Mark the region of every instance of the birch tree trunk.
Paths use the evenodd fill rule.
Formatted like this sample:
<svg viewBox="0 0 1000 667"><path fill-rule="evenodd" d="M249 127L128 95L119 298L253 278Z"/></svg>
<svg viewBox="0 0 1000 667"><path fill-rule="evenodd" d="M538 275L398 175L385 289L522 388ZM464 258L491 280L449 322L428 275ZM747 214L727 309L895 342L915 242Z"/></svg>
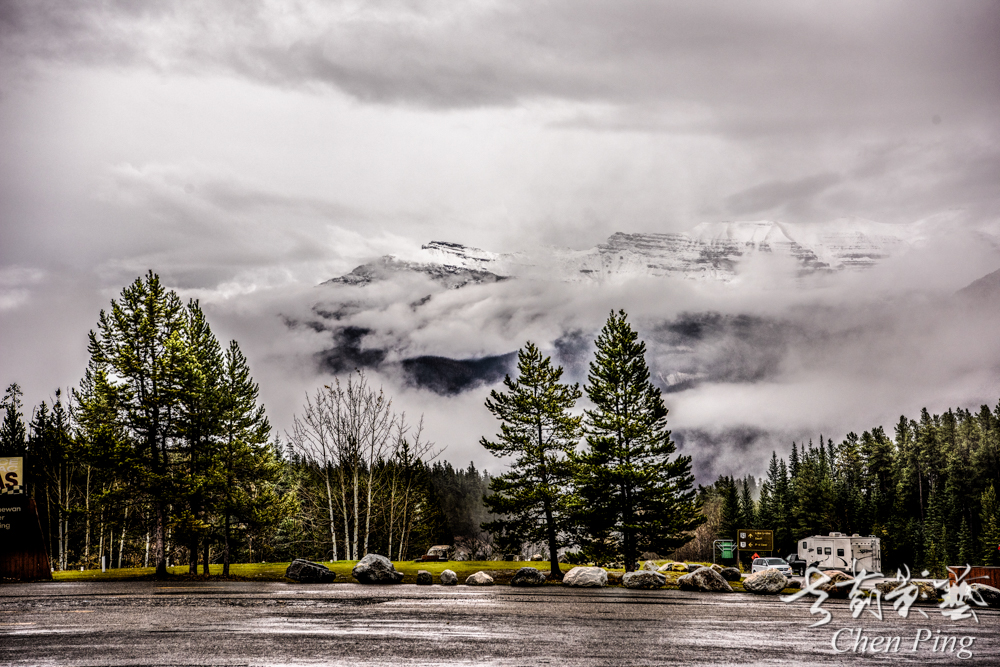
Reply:
<svg viewBox="0 0 1000 667"><path fill-rule="evenodd" d="M330 479L329 465L324 468L325 474L325 478L329 519L330 523L330 534L332 546L332 556L333 561L339 560L338 555L335 520L332 491Z"/></svg>
<svg viewBox="0 0 1000 667"><path fill-rule="evenodd" d="M354 520L354 532L352 544L353 559L358 559L359 535L359 521L360 517L359 508L359 496L358 491L359 475L356 467L353 474L353 498Z"/></svg>
<svg viewBox="0 0 1000 667"><path fill-rule="evenodd" d="M122 557L127 527L127 520L129 507L127 504L124 511L123 524L122 526L117 565L118 569L121 569L122 565Z"/></svg>
<svg viewBox="0 0 1000 667"><path fill-rule="evenodd" d="M91 567L90 556L91 535L90 508L90 495L89 491L91 472L92 467L88 464L87 471L85 489L85 540L84 557L85 567L89 569Z"/></svg>

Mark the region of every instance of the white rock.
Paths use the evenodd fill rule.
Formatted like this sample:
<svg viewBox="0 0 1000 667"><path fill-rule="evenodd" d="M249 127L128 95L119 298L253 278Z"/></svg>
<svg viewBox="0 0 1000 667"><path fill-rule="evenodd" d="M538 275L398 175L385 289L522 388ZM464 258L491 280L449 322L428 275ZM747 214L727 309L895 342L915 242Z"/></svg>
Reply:
<svg viewBox="0 0 1000 667"><path fill-rule="evenodd" d="M465 584L471 586L490 586L494 585L494 579L489 575L484 572L479 571L469 576L466 580Z"/></svg>
<svg viewBox="0 0 1000 667"><path fill-rule="evenodd" d="M563 585L574 587L603 587L607 585L608 579L607 573L603 568L597 567L575 567L564 576Z"/></svg>
<svg viewBox="0 0 1000 667"><path fill-rule="evenodd" d="M758 594L775 594L779 593L787 586L788 582L787 578L775 568L769 568L749 575L743 581L744 589L748 592Z"/></svg>

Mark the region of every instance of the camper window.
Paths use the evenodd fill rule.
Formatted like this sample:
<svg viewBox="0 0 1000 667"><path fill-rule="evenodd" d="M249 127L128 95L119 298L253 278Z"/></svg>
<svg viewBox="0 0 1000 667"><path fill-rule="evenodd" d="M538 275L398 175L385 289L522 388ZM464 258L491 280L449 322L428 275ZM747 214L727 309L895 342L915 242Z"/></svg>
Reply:
<svg viewBox="0 0 1000 667"><path fill-rule="evenodd" d="M831 555L832 552L831 547L825 547L825 555Z"/></svg>
<svg viewBox="0 0 1000 667"><path fill-rule="evenodd" d="M837 551L837 556L842 557L844 556L844 549L840 548L838 548Z"/></svg>
<svg viewBox="0 0 1000 667"><path fill-rule="evenodd" d="M808 545L806 541L803 541L802 543L802 547L803 549L807 549L808 547Z"/></svg>

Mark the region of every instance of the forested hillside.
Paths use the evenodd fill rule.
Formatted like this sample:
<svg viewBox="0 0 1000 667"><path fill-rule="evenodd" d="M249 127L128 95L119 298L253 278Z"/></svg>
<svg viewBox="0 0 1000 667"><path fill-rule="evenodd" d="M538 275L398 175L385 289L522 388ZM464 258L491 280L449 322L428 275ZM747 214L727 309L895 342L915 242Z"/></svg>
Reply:
<svg viewBox="0 0 1000 667"><path fill-rule="evenodd" d="M860 434L850 433L837 445L830 439L800 445L794 442L787 460L773 453L767 473L755 494L755 480L720 477L713 485L699 488L708 520L697 541L687 548L710 557L711 537L732 538L738 528L774 529L776 556L795 552L796 539L836 531L848 534L874 535L881 538L883 571L892 572L905 565L918 572L924 569L943 577L947 565L981 564L1000 565L1000 504L996 498L1000 483L1000 404L992 411L985 404L976 412L959 408L934 416L924 408L917 419L900 418L891 437L879 426Z"/></svg>

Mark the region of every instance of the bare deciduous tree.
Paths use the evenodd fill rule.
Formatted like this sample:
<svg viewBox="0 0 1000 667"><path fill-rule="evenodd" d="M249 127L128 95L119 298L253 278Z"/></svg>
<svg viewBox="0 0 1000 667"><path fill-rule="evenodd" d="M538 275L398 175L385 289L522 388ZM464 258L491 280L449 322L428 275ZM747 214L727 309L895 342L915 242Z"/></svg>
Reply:
<svg viewBox="0 0 1000 667"><path fill-rule="evenodd" d="M335 561L339 557L337 523L342 527L344 554L348 560L356 560L369 552L373 513L380 511L389 513L389 550L391 555L394 526L399 525L398 542L401 554L412 507L411 481L401 470L401 464L408 466L432 453L432 444L422 440L422 420L411 440L404 415L392 412L391 401L384 391L370 386L364 373L359 371L342 383L338 380L317 390L312 397L307 395L302 415L294 418L290 440L293 448L320 476L325 486L326 508L330 524L331 552ZM339 506L340 518L336 517L335 504Z"/></svg>

